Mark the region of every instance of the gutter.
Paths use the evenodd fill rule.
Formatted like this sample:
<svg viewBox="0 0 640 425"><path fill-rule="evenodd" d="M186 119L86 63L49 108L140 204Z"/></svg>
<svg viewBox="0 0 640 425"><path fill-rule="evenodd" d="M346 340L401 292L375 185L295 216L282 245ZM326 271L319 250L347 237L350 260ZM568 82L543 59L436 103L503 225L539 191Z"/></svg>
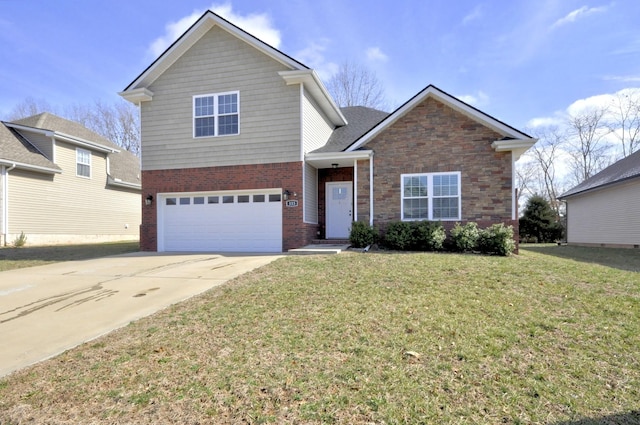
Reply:
<svg viewBox="0 0 640 425"><path fill-rule="evenodd" d="M112 186L125 188L141 190L141 184L133 183L124 181L119 178L113 177L110 172L110 159L108 155L106 158L106 163L107 185Z"/></svg>

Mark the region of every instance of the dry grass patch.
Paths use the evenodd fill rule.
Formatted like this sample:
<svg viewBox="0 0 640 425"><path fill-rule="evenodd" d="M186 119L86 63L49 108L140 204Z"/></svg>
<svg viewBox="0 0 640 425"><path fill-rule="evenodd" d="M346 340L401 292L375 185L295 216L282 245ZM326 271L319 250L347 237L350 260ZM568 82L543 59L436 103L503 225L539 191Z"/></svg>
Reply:
<svg viewBox="0 0 640 425"><path fill-rule="evenodd" d="M82 260L139 251L139 243L136 241L124 241L122 242L117 242L93 244L71 245L37 246L31 247L27 246L18 248L10 247L0 247L0 271L30 267L65 261Z"/></svg>
<svg viewBox="0 0 640 425"><path fill-rule="evenodd" d="M520 256L507 258L446 254L354 254L284 258L200 296L0 381L0 423L363 423L576 423L582 419L622 418L619 423L638 423L640 406L640 274L579 262L524 250Z"/></svg>

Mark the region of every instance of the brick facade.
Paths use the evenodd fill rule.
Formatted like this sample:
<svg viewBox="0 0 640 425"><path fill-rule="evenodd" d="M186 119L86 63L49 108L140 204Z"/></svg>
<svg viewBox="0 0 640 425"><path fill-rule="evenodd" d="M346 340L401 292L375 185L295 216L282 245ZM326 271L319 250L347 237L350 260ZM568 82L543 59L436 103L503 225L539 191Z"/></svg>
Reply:
<svg viewBox="0 0 640 425"><path fill-rule="evenodd" d="M423 173L457 171L461 172L462 223L475 220L482 228L498 222L514 226L514 235L518 235L518 220L512 220L512 198L513 185L511 152L495 152L491 146L492 142L501 139L501 135L432 98L428 98L363 147L374 151L374 225L383 230L388 222L401 220L401 175L409 173ZM358 220L369 222L370 186L369 161L359 161L357 169L358 190L357 195ZM456 222L443 222L446 228L451 228Z"/></svg>
<svg viewBox="0 0 640 425"><path fill-rule="evenodd" d="M303 223L303 213L302 162L281 163L183 169L154 170L142 171L143 199L150 194L156 199L159 193L180 192L205 192L209 191L265 189L278 188L297 193L298 207L291 208L283 206L283 249L297 248L308 244L316 235L318 229L317 225ZM157 209L155 203L150 206L143 205L142 222L140 233L140 245L142 251L157 251Z"/></svg>

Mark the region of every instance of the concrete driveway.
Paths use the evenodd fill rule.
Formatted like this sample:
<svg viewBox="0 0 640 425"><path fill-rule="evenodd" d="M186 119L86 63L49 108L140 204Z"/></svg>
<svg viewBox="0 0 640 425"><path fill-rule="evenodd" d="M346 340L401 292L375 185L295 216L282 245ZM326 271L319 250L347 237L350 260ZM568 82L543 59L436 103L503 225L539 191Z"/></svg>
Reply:
<svg viewBox="0 0 640 425"><path fill-rule="evenodd" d="M168 306L220 285L237 276L271 262L283 255L239 254L177 254L135 253L97 259L59 263L43 266L0 272L0 377L21 368L56 355L68 349L95 338Z"/></svg>

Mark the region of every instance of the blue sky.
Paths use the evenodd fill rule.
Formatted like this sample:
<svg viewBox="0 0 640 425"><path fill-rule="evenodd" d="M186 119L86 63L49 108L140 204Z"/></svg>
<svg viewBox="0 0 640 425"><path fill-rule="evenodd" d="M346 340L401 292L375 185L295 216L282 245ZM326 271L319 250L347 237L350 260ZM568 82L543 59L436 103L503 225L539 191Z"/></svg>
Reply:
<svg viewBox="0 0 640 425"><path fill-rule="evenodd" d="M451 0L371 1L317 0L221 1L113 0L106 2L87 0L0 0L0 118L5 117L14 106L28 97L44 100L55 107L64 108L74 104L90 104L96 100L111 102L118 100L117 92L122 90L150 64L161 50L207 9L212 9L236 24L318 71L326 79L346 60L356 62L375 72L383 84L390 104L397 107L430 83L507 123L521 129L560 115L577 102L583 102L627 88L640 87L640 0L493 0L483 1Z"/></svg>

